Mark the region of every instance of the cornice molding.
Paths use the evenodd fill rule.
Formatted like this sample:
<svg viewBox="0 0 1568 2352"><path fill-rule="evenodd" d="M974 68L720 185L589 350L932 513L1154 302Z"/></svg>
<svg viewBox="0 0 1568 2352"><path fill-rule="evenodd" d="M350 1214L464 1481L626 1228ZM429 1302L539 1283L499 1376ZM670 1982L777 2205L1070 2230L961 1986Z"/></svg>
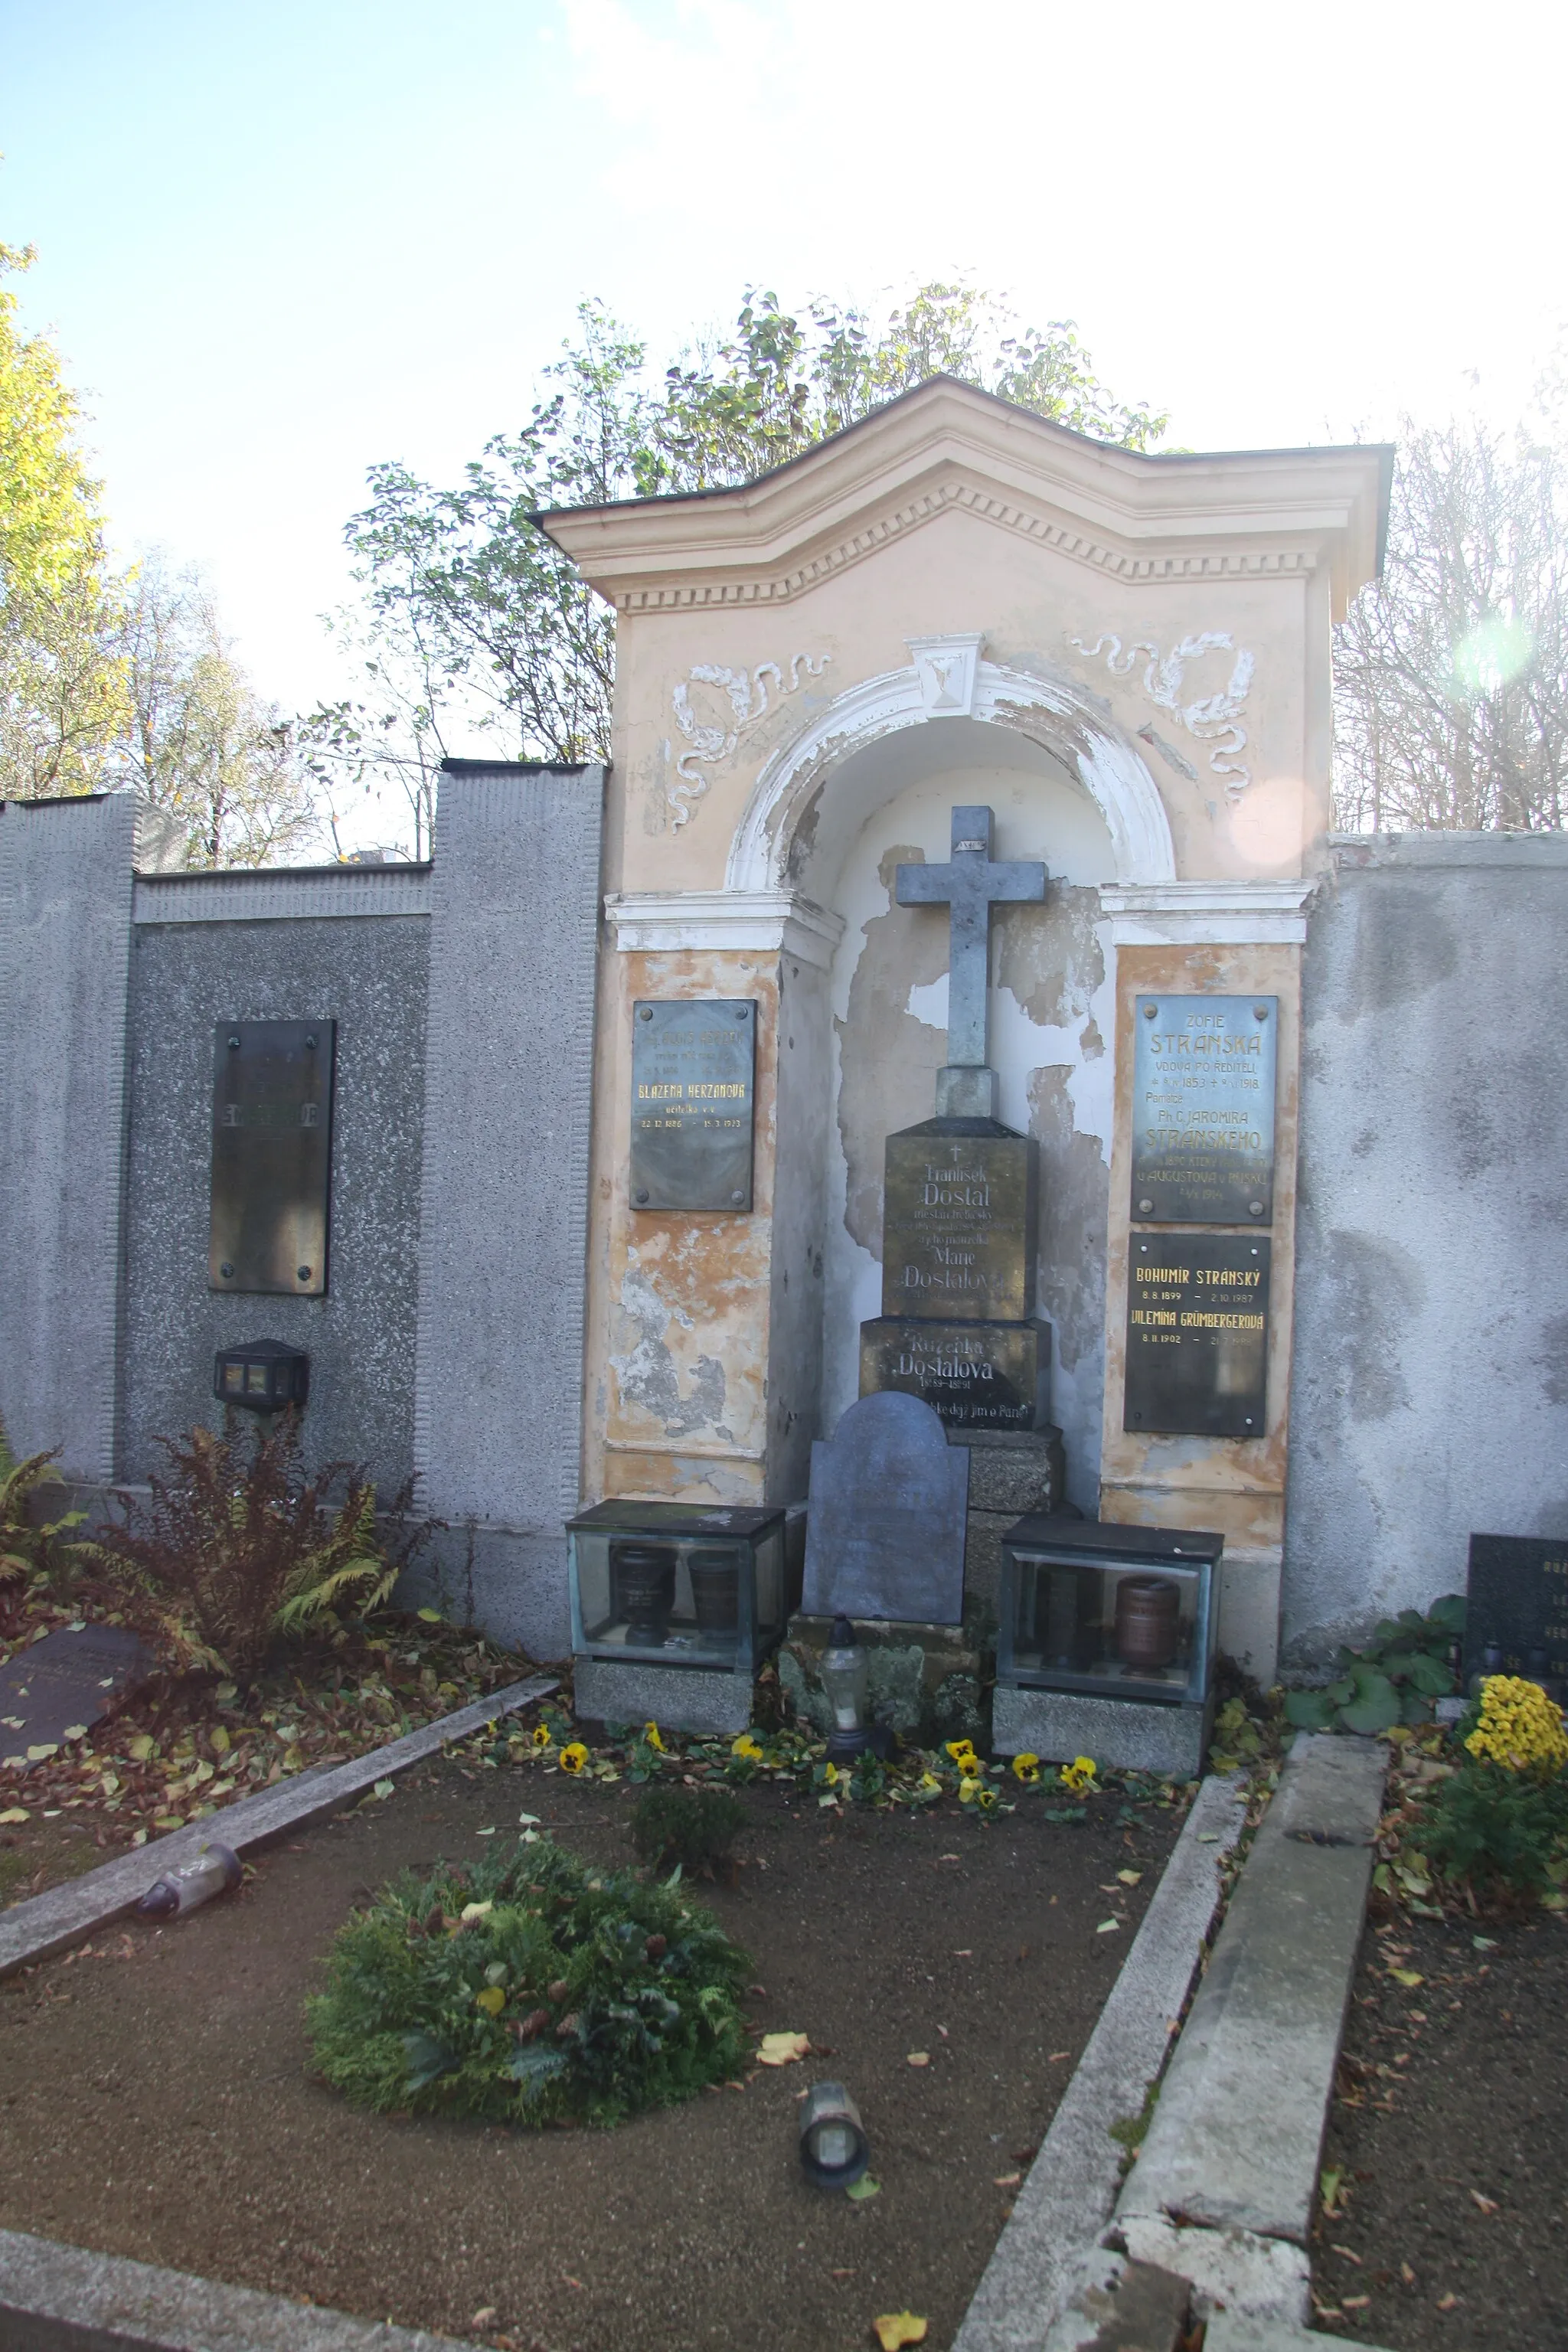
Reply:
<svg viewBox="0 0 1568 2352"><path fill-rule="evenodd" d="M733 490L553 511L538 519L598 591L626 614L786 602L946 512L970 513L1131 585L1307 576L1329 565L1337 611L1377 568L1388 454L1376 446L1156 457L1095 442L948 378L933 380L759 481Z"/></svg>
<svg viewBox="0 0 1568 2352"><path fill-rule="evenodd" d="M1115 946L1260 945L1268 944L1304 945L1309 904L1319 884L1310 878L1172 881L1101 887L1100 895L1102 912L1110 919Z"/></svg>
<svg viewBox="0 0 1568 2352"><path fill-rule="evenodd" d="M822 971L828 969L846 926L842 917L795 893L763 890L721 890L678 893L616 893L606 897L604 908L619 952L736 951L786 954Z"/></svg>

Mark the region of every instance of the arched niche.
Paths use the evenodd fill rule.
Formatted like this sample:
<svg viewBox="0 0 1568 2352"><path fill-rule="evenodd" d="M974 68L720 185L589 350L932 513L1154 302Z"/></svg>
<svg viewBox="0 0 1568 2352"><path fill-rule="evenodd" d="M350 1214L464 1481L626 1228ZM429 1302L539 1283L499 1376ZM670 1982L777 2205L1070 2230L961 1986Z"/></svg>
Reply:
<svg viewBox="0 0 1568 2352"><path fill-rule="evenodd" d="M727 891L794 893L829 905L844 856L874 810L909 781L911 762L939 761L942 769L1032 762L1031 752L1043 752L1079 783L1099 810L1110 836L1117 882L1173 880L1176 870L1169 823L1156 784L1137 749L1110 720L1099 698L1067 676L1027 673L973 657L951 716L932 694L928 654L907 667L864 681L837 697L763 764L732 840L725 880ZM920 747L893 743L913 728L929 737ZM923 647L973 642L921 640Z"/></svg>

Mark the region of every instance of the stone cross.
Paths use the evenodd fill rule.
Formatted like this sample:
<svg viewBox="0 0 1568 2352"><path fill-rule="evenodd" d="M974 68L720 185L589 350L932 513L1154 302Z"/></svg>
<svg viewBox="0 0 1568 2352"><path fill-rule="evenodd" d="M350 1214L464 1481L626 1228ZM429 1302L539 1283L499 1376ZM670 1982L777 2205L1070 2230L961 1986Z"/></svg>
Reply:
<svg viewBox="0 0 1568 2352"><path fill-rule="evenodd" d="M902 906L947 902L950 908L950 954L948 1066L983 1068L987 1063L987 1004L990 911L994 904L1043 901L1047 870L1042 861L992 861L994 814L988 806L954 806L952 812L952 858L947 865L900 864L896 870L896 898Z"/></svg>

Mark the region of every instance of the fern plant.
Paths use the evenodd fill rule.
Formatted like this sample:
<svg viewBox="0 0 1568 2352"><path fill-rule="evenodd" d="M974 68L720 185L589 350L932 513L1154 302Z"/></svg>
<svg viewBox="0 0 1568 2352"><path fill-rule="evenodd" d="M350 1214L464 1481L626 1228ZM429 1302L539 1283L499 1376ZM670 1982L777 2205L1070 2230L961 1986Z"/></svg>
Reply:
<svg viewBox="0 0 1568 2352"><path fill-rule="evenodd" d="M327 1989L306 2002L306 2022L317 2066L327 2083L361 2106L539 2125L564 2116L600 2125L693 2095L703 2084L732 2077L747 2050L739 1997L751 1964L708 1913L669 1884L646 1883L630 1872L598 1874L545 1838L514 1852L460 1868L442 1863L427 1879L405 1872L340 1929L327 1958Z"/></svg>
<svg viewBox="0 0 1568 2352"><path fill-rule="evenodd" d="M12 1453L4 1425L0 1423L0 1582L17 1581L49 1567L58 1538L85 1520L84 1511L67 1512L51 1520L35 1519L32 1498L40 1486L63 1484L54 1466L59 1449L47 1450L18 1460Z"/></svg>
<svg viewBox="0 0 1568 2352"><path fill-rule="evenodd" d="M385 1601L413 1547L406 1543L390 1557L377 1538L375 1488L363 1471L344 1464L329 1464L307 1477L302 1470L298 1415L289 1412L269 1432L254 1433L227 1413L222 1436L199 1427L183 1440L158 1440L173 1466L167 1475L152 1475L149 1501L129 1500L127 1526L106 1529L95 1549L101 1563L130 1570L163 1607L166 1627L191 1663L245 1680L258 1672L275 1643L346 1611L363 1616ZM401 1516L409 1498L405 1489L393 1507ZM343 1497L334 1512L331 1500L341 1485Z"/></svg>

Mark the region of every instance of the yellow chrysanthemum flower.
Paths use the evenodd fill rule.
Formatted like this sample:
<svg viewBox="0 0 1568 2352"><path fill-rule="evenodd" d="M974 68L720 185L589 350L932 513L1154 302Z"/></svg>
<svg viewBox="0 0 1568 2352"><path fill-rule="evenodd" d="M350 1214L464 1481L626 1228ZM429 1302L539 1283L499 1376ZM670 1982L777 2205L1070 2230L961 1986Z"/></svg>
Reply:
<svg viewBox="0 0 1568 2352"><path fill-rule="evenodd" d="M1536 1683L1517 1676L1488 1676L1481 1685L1481 1715L1479 1724L1464 1743L1469 1754L1514 1772L1531 1772L1547 1778L1568 1767L1568 1741L1562 1710Z"/></svg>
<svg viewBox="0 0 1568 2352"><path fill-rule="evenodd" d="M649 1720L645 1724L644 1738L647 1745L659 1754L665 1752L665 1747L657 1721Z"/></svg>
<svg viewBox="0 0 1568 2352"><path fill-rule="evenodd" d="M562 1770L569 1774L578 1774L589 1760L589 1750L584 1743L578 1741L571 1743L563 1748L558 1760Z"/></svg>
<svg viewBox="0 0 1568 2352"><path fill-rule="evenodd" d="M1027 1784L1037 1783L1041 1777L1041 1761L1038 1756L1028 1750L1016 1755L1012 1760L1012 1769L1016 1777L1020 1782Z"/></svg>

